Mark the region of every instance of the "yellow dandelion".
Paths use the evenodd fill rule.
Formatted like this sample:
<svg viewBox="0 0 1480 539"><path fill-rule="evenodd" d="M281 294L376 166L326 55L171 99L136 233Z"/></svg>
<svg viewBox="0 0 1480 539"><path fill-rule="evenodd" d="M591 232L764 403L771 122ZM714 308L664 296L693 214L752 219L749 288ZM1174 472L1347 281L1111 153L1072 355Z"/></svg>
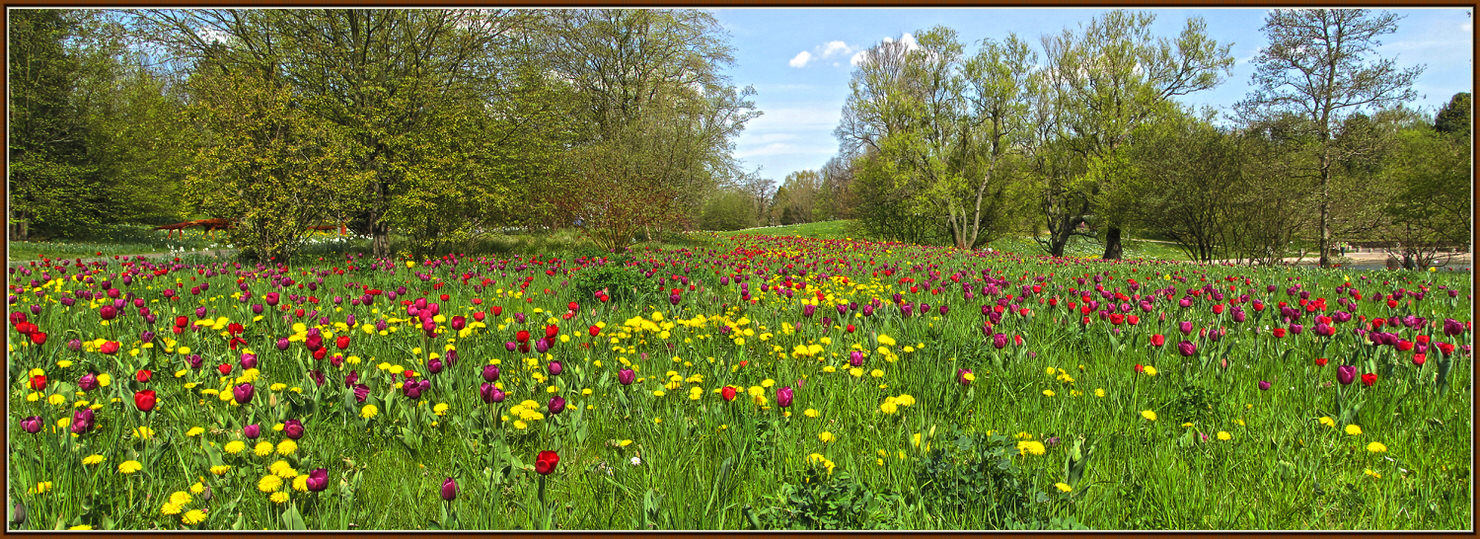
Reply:
<svg viewBox="0 0 1480 539"><path fill-rule="evenodd" d="M122 463L118 466L118 472L124 474L132 474L137 472L142 469L142 465L138 461L130 460Z"/></svg>
<svg viewBox="0 0 1480 539"><path fill-rule="evenodd" d="M234 440L229 442L224 446L224 450L229 454L237 454L244 450L245 446L244 442L238 440Z"/></svg>
<svg viewBox="0 0 1480 539"><path fill-rule="evenodd" d="M1060 492L1066 493L1072 491L1072 487L1066 483L1063 482L1059 482L1054 485Z"/></svg>
<svg viewBox="0 0 1480 539"><path fill-rule="evenodd" d="M196 525L205 520L205 513L201 510L197 509L186 512L181 519L182 523L188 525Z"/></svg>
<svg viewBox="0 0 1480 539"><path fill-rule="evenodd" d="M101 463L105 460L105 457L99 454L94 454L83 458L82 463L85 465L95 465Z"/></svg>
<svg viewBox="0 0 1480 539"><path fill-rule="evenodd" d="M1219 431L1216 436L1218 440L1222 441L1226 441L1231 440L1231 434L1225 431Z"/></svg>
<svg viewBox="0 0 1480 539"><path fill-rule="evenodd" d="M1144 410L1139 414L1145 419L1149 421L1157 421L1157 415L1154 411L1150 410Z"/></svg>
<svg viewBox="0 0 1480 539"><path fill-rule="evenodd" d="M836 437L830 432L825 431L818 434L818 438L825 443L830 443L836 441Z"/></svg>
<svg viewBox="0 0 1480 539"><path fill-rule="evenodd" d="M264 475L257 483L257 487L260 492L269 493L275 492L283 485L283 479L275 475Z"/></svg>
<svg viewBox="0 0 1480 539"><path fill-rule="evenodd" d="M1046 453L1046 447L1041 442L1035 441L1018 441L1017 447L1021 454L1025 454L1042 455Z"/></svg>
<svg viewBox="0 0 1480 539"><path fill-rule="evenodd" d="M1367 446L1367 451L1374 453L1382 453L1387 452L1387 447L1383 444L1379 442L1370 442Z"/></svg>
<svg viewBox="0 0 1480 539"><path fill-rule="evenodd" d="M280 504L286 503L289 499L289 496L287 492L280 492L282 491L273 493L270 497L270 500L275 503Z"/></svg>
<svg viewBox="0 0 1480 539"><path fill-rule="evenodd" d="M276 450L279 455L286 456L292 455L296 452L297 448L296 442L290 439L283 440L277 445Z"/></svg>
<svg viewBox="0 0 1480 539"><path fill-rule="evenodd" d="M360 416L365 419L371 419L378 415L378 408L372 404L368 404L363 407L361 411Z"/></svg>
<svg viewBox="0 0 1480 539"><path fill-rule="evenodd" d="M1361 435L1363 431L1359 425L1351 424L1346 426L1344 430L1347 435L1353 436L1357 436Z"/></svg>

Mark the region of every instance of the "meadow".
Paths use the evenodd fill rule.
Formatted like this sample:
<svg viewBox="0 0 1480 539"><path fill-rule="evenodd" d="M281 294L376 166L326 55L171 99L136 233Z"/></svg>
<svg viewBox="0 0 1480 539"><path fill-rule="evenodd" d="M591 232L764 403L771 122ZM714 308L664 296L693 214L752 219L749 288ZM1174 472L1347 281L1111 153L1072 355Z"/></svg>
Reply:
<svg viewBox="0 0 1480 539"><path fill-rule="evenodd" d="M8 284L8 524L11 529L1236 529L1467 529L1472 523L1472 277L1457 271L1359 271L1225 266L1139 259L1114 261L947 249L849 239L841 229L811 239L765 231L706 235L691 246L645 246L623 255L568 257L528 253L385 260L332 253L321 262L280 266L166 257L12 260Z"/></svg>

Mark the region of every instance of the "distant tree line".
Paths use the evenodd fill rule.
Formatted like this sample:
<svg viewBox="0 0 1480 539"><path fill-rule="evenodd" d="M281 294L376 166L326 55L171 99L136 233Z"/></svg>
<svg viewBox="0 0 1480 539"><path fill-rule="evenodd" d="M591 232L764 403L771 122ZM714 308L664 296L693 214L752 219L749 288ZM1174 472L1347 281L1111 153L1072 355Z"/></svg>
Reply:
<svg viewBox="0 0 1480 539"><path fill-rule="evenodd" d="M969 55L954 29L937 27L917 32L915 42L888 40L868 50L854 72L837 134L841 150L822 170L792 173L779 188L757 179L712 197L705 215L735 217L706 222L716 228L855 217L861 233L876 238L977 248L1004 234L1033 235L1046 253L1061 256L1073 236L1088 236L1104 244L1104 258L1120 258L1123 232L1174 242L1195 260L1231 259L1267 263L1281 259L1293 242L1309 242L1322 265L1330 262L1337 241L1379 241L1408 268L1434 263L1440 249L1470 246L1471 94L1459 93L1433 117L1405 107L1421 67L1401 68L1374 52L1382 36L1396 31L1397 15L1370 10L1271 10L1262 29L1269 42L1256 58L1251 94L1221 119L1178 102L1179 97L1218 86L1232 70L1229 46L1208 39L1202 19L1190 18L1176 37L1152 36L1153 14L1109 11L1079 29L1041 37L1036 48L1016 35L982 40Z"/></svg>
<svg viewBox="0 0 1480 539"><path fill-rule="evenodd" d="M81 237L114 223L158 223L194 217L231 219L230 241L250 258L288 257L303 243L305 226L342 223L370 238L374 255L389 256L391 234L405 237L418 254L444 252L506 227L578 227L607 249L620 250L638 239L697 225L706 194L742 175L731 155L734 138L756 114L745 89L736 88L722 73L732 61L729 40L711 14L693 10L312 9L294 10L17 10L10 12L11 119L11 238Z"/></svg>

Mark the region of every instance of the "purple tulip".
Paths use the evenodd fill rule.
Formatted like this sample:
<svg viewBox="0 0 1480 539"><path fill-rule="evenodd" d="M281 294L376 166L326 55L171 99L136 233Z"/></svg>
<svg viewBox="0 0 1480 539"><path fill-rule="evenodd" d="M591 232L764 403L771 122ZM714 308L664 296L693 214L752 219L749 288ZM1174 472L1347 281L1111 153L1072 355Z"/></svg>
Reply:
<svg viewBox="0 0 1480 539"><path fill-rule="evenodd" d="M23 430L28 433L34 434L40 431L42 426L42 419L38 416L31 416L22 420L20 424Z"/></svg>
<svg viewBox="0 0 1480 539"><path fill-rule="evenodd" d="M548 410L553 415L558 414L564 411L566 407L566 399L555 395L548 403Z"/></svg>
<svg viewBox="0 0 1480 539"><path fill-rule="evenodd" d="M297 440L301 438L305 433L305 429L299 419L290 419L285 422L283 430L284 434L290 439Z"/></svg>
<svg viewBox="0 0 1480 539"><path fill-rule="evenodd" d="M1356 366L1342 365L1337 367L1337 377L1339 382L1343 385L1349 385L1356 379Z"/></svg>
<svg viewBox="0 0 1480 539"><path fill-rule="evenodd" d="M776 399L778 406L785 408L791 406L793 399L793 390L789 386L778 389L776 393Z"/></svg>
<svg viewBox="0 0 1480 539"><path fill-rule="evenodd" d="M1006 347L1007 341L1007 336L1001 333L997 333L993 335L993 347L1000 350Z"/></svg>
<svg viewBox="0 0 1480 539"><path fill-rule="evenodd" d="M630 385L635 379L635 371L628 369L621 369L618 373L618 382L625 386Z"/></svg>
<svg viewBox="0 0 1480 539"><path fill-rule="evenodd" d="M1271 386L1271 382L1261 380L1257 384L1259 389L1262 391L1268 390Z"/></svg>
<svg viewBox="0 0 1480 539"><path fill-rule="evenodd" d="M97 388L98 386L97 376L92 373L88 373L80 378L78 382L78 387L84 391L90 391Z"/></svg>
<svg viewBox="0 0 1480 539"><path fill-rule="evenodd" d="M450 478L445 479L441 486L440 492L442 499L449 502L455 500L457 492L457 485L454 479L449 477Z"/></svg>
<svg viewBox="0 0 1480 539"><path fill-rule="evenodd" d="M1179 330L1185 335L1190 334L1193 328L1192 322L1188 321L1183 321L1179 323Z"/></svg>
<svg viewBox="0 0 1480 539"><path fill-rule="evenodd" d="M563 371L563 367L559 361L551 361L548 365L547 370L551 376L556 376L560 375Z"/></svg>
<svg viewBox="0 0 1480 539"><path fill-rule="evenodd" d="M306 482L306 488L312 492L319 492L325 490L328 484L328 477L327 470L323 468L318 468L309 472Z"/></svg>
<svg viewBox="0 0 1480 539"><path fill-rule="evenodd" d="M1185 357L1189 357L1195 354L1197 350L1196 344L1185 340L1178 343L1178 349L1180 354Z"/></svg>
<svg viewBox="0 0 1480 539"><path fill-rule="evenodd" d="M79 434L85 433L93 427L95 414L91 408L85 408L75 412L69 429L74 433Z"/></svg>
<svg viewBox="0 0 1480 539"><path fill-rule="evenodd" d="M239 364L243 370L256 368L258 364L258 359L254 354L248 353L243 353L240 358Z"/></svg>
<svg viewBox="0 0 1480 539"><path fill-rule="evenodd" d="M855 351L850 352L849 362L851 366L855 367L859 367L863 365L864 361L864 356L862 352L857 350L853 350Z"/></svg>
<svg viewBox="0 0 1480 539"><path fill-rule="evenodd" d="M505 394L492 383L485 382L480 387L480 396L485 403L489 404L493 404L501 402L505 399Z"/></svg>
<svg viewBox="0 0 1480 539"><path fill-rule="evenodd" d="M496 382L500 376L500 370L498 366L494 365L485 365L482 370L482 377L487 382Z"/></svg>
<svg viewBox="0 0 1480 539"><path fill-rule="evenodd" d="M428 371L434 375L440 373L444 368L443 362L439 359L431 359L428 363Z"/></svg>
<svg viewBox="0 0 1480 539"><path fill-rule="evenodd" d="M233 387L233 395L236 402L240 405L244 405L251 401L254 394L254 386L250 383L244 383Z"/></svg>
<svg viewBox="0 0 1480 539"><path fill-rule="evenodd" d="M370 388L364 384L356 384L354 387L354 395L357 403L363 403L369 394Z"/></svg>
<svg viewBox="0 0 1480 539"><path fill-rule="evenodd" d="M260 424L252 424L244 427L242 431L244 436L249 439L257 439L260 434Z"/></svg>

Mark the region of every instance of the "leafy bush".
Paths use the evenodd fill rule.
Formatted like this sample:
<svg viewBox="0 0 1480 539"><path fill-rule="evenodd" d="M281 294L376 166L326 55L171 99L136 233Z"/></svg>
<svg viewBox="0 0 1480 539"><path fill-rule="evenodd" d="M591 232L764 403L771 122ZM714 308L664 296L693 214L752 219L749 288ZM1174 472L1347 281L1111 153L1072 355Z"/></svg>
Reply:
<svg viewBox="0 0 1480 539"><path fill-rule="evenodd" d="M938 527L966 529L1002 529L1012 527L1046 527L1046 523L1037 522L1035 510L1047 499L1045 494L1032 486L1025 471L1018 467L1013 458L1020 453L1014 442L1003 436L974 434L959 436L954 444L931 451L917 468L916 475L922 506L942 520Z"/></svg>
<svg viewBox="0 0 1480 539"><path fill-rule="evenodd" d="M642 302L650 295L655 287L643 275L616 261L608 261L605 265L578 271L572 279L577 295L583 301L593 298L596 291L605 290L613 302Z"/></svg>
<svg viewBox="0 0 1480 539"><path fill-rule="evenodd" d="M773 504L760 510L745 509L745 513L751 526L757 529L806 529L810 530L863 529L897 529L901 527L900 514L905 501L900 494L887 491L876 492L844 472L834 474L815 468L808 471L802 485L782 484L776 495L767 499Z"/></svg>

